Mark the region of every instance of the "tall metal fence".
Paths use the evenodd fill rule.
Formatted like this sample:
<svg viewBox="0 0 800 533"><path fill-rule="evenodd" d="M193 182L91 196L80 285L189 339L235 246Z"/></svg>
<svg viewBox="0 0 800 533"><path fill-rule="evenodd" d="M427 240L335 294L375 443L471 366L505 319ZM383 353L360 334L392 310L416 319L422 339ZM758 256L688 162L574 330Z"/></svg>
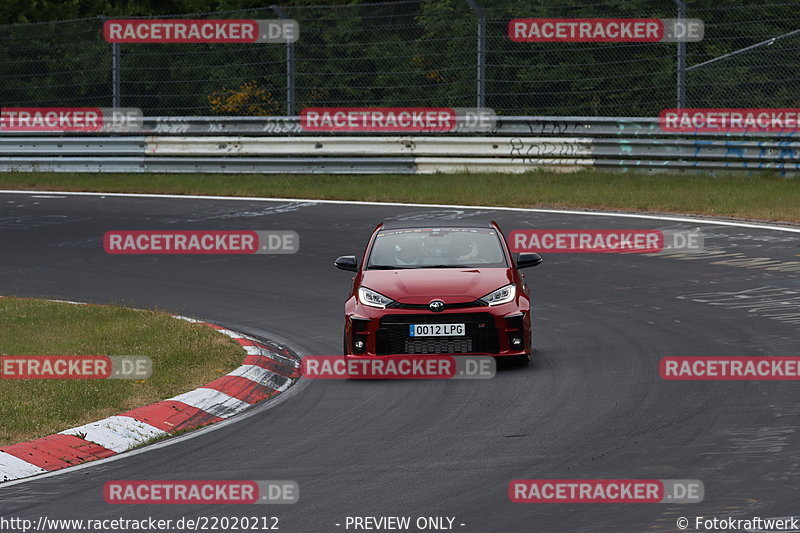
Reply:
<svg viewBox="0 0 800 533"><path fill-rule="evenodd" d="M660 110L680 104L690 107L800 107L800 77L798 73L800 42L800 1L777 0L685 0L653 0L554 0L406 0L357 4L310 6L286 0L283 6L211 13L173 15L169 18L293 18L300 24L300 39L294 44L109 44L102 39L100 18L0 26L0 106L116 106L141 108L145 115L175 116L240 115L293 115L306 106L429 106L476 107L480 102L502 115L579 116L655 116ZM507 37L508 20L519 17L642 17L677 18L680 14L705 21L705 40L681 45L674 43L515 43Z"/></svg>

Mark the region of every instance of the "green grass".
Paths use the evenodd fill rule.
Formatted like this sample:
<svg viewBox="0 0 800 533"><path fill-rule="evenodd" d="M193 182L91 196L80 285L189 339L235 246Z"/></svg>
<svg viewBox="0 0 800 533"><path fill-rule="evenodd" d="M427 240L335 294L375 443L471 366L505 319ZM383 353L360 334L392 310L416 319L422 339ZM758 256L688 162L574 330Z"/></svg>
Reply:
<svg viewBox="0 0 800 533"><path fill-rule="evenodd" d="M0 380L0 445L6 445L47 435L107 417L188 391L209 382L239 366L244 358L244 352L238 344L208 327L175 319L163 313L134 310L116 306L82 306L31 299L0 298L0 355L145 355L153 359L153 375L148 380Z"/></svg>
<svg viewBox="0 0 800 533"><path fill-rule="evenodd" d="M800 222L800 180L781 177L773 173L754 175L667 173L607 172L588 170L574 173L542 171L523 174L351 175L238 175L202 174L0 173L0 189L19 189L184 194L325 199L559 208L578 208L696 214L780 221Z"/></svg>

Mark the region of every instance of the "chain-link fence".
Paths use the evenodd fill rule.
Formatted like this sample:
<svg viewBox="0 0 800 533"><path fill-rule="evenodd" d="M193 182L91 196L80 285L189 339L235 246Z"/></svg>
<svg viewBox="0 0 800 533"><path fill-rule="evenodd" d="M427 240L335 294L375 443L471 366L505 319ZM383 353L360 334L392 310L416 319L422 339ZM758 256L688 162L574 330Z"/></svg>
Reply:
<svg viewBox="0 0 800 533"><path fill-rule="evenodd" d="M0 106L116 106L141 108L146 115L291 115L308 106L428 106L477 107L480 102L503 115L600 116L654 116L662 109L676 106L680 96L687 107L800 107L797 51L800 44L800 1L687 0L684 16L704 20L704 41L685 44L685 89L679 90L679 45L675 43L516 43L507 38L508 20L519 17L584 18L636 17L677 18L680 0L557 0L553 3L514 0L406 0L361 4L315 6L285 5L280 7L173 16L168 18L275 19L281 14L300 23L300 40L293 44L109 44L102 39L102 18L0 26Z"/></svg>

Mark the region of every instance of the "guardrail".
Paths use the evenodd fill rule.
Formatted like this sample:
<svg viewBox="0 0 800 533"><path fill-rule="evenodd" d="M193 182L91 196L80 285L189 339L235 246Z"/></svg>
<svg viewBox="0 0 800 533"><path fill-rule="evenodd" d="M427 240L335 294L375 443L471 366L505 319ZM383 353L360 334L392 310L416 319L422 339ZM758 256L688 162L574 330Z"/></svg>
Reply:
<svg viewBox="0 0 800 533"><path fill-rule="evenodd" d="M772 170L792 176L800 169L800 142L789 133L717 134L677 134L660 131L656 118L550 117L500 117L492 130L479 133L416 134L412 135L339 134L309 135L301 130L298 117L147 117L144 124L145 135L108 135L65 134L58 136L35 134L0 134L0 171L177 172L267 173L399 173L470 172L524 172L541 168L569 171L591 167L657 170L661 169L706 171L727 170L751 171Z"/></svg>

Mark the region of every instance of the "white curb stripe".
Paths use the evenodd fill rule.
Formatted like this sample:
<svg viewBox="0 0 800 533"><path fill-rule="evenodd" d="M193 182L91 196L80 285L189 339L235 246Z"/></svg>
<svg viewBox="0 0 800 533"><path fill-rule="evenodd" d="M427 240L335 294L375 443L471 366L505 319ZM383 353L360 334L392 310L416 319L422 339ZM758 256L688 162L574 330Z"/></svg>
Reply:
<svg viewBox="0 0 800 533"><path fill-rule="evenodd" d="M603 211L530 208L449 204L360 201L289 198L241 197L200 195L188 195L141 193L75 192L59 191L0 190L0 194L38 195L48 193L69 196L122 197L191 200L216 200L258 202L303 202L321 204L340 205L436 208L450 208L474 210L489 210L515 212L546 213L588 216L597 216L646 219L748 228L800 233L800 228L778 225L782 222L775 222L775 225L764 223L753 223L715 219L711 217L705 218L697 218L690 215L679 216L653 215L633 213L620 213Z"/></svg>
<svg viewBox="0 0 800 533"><path fill-rule="evenodd" d="M243 365L238 367L226 376L235 376L242 377L260 384L266 384L275 375L271 371L255 365Z"/></svg>
<svg viewBox="0 0 800 533"><path fill-rule="evenodd" d="M192 323L200 323L203 321L192 318L180 315L170 315L174 318L186 321Z"/></svg>
<svg viewBox="0 0 800 533"><path fill-rule="evenodd" d="M84 439L119 453L156 438L168 436L167 432L150 425L127 416L111 416L111 417L79 427L69 429L60 433L63 434L81 436L85 435Z"/></svg>
<svg viewBox="0 0 800 533"><path fill-rule="evenodd" d="M293 359L287 357L271 350L257 346L243 346L247 354L250 355L262 356L270 359L276 362L296 368L299 368L301 365L300 361Z"/></svg>
<svg viewBox="0 0 800 533"><path fill-rule="evenodd" d="M227 375L241 377L252 381L258 384L272 388L279 392L285 391L288 387L290 380L283 376L278 375L271 371L255 365L242 365Z"/></svg>
<svg viewBox="0 0 800 533"><path fill-rule="evenodd" d="M216 390L204 388L200 388L180 395L169 400L178 401L206 412L214 416L222 418L228 418L243 411L252 406L247 403Z"/></svg>
<svg viewBox="0 0 800 533"><path fill-rule="evenodd" d="M64 303L74 305L90 305L85 302L80 302L65 300L48 300L50 301L60 303Z"/></svg>
<svg viewBox="0 0 800 533"><path fill-rule="evenodd" d="M26 477L46 472L48 471L4 452L0 451L0 482Z"/></svg>
<svg viewBox="0 0 800 533"><path fill-rule="evenodd" d="M247 354L248 355L258 355L262 356L269 357L272 352L258 346L242 346Z"/></svg>
<svg viewBox="0 0 800 533"><path fill-rule="evenodd" d="M216 327L214 327L215 330L223 334L232 338L237 339L244 338L242 334L227 329L221 328L223 329L219 329Z"/></svg>

